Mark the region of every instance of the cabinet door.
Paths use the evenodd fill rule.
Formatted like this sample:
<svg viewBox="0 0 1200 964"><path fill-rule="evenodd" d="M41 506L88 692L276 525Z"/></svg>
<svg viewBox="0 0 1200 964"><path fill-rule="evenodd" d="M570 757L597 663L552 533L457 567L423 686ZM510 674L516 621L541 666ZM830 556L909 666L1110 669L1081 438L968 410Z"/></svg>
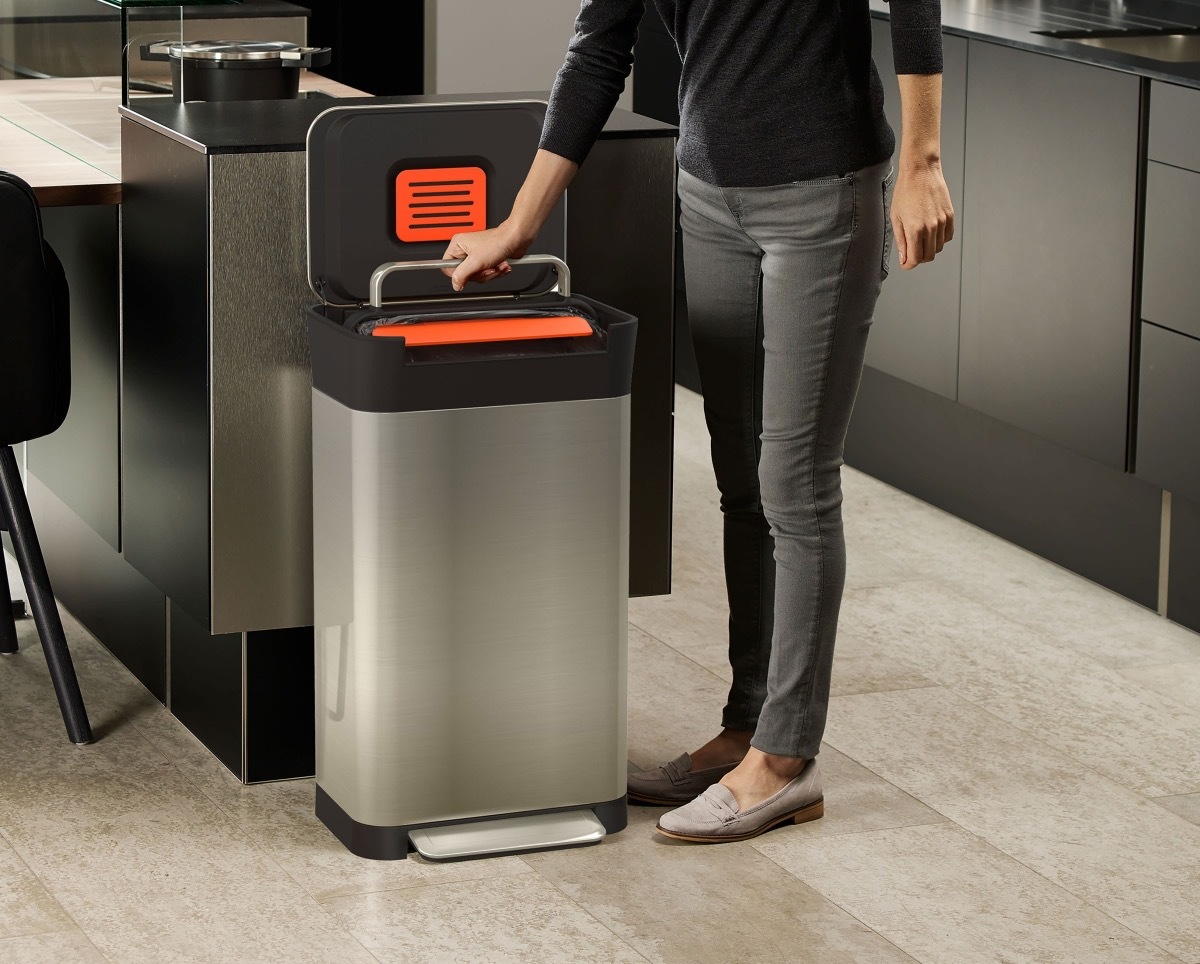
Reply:
<svg viewBox="0 0 1200 964"><path fill-rule="evenodd" d="M883 286L868 343L866 362L870 366L948 398L956 398L959 343L959 309L962 248L961 233L966 94L967 40L943 35L944 64L942 106L942 165L958 223L957 237L932 262L907 271L900 269L894 244L889 275ZM897 137L897 157L902 128L900 95L892 54L889 22L877 19L873 21L873 56L884 87L886 115Z"/></svg>
<svg viewBox="0 0 1200 964"><path fill-rule="evenodd" d="M1200 173L1149 160L1146 175L1146 205L1141 318L1198 338L1200 334L1200 259L1197 254L1200 235Z"/></svg>
<svg viewBox="0 0 1200 964"><path fill-rule="evenodd" d="M1136 76L974 40L969 42L963 236L963 276L958 401L1102 463L1124 470L1126 457L1141 81Z"/></svg>
<svg viewBox="0 0 1200 964"><path fill-rule="evenodd" d="M1200 503L1200 340L1144 322L1141 339L1136 474L1192 502Z"/></svg>
<svg viewBox="0 0 1200 964"><path fill-rule="evenodd" d="M45 235L64 264L70 288L71 367L71 399L67 418L59 430L29 443L29 470L115 550L120 550L120 521L119 408L121 319L120 315L118 207L107 205L43 207L42 216Z"/></svg>
<svg viewBox="0 0 1200 964"><path fill-rule="evenodd" d="M1149 159L1194 171L1200 172L1200 90L1154 81L1151 85L1151 102L1147 152Z"/></svg>

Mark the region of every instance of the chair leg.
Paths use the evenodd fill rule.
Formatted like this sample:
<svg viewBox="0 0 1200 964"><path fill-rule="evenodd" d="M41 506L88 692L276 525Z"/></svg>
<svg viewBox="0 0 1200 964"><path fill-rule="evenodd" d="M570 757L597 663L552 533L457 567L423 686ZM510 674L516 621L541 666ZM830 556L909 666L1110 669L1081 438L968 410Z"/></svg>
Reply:
<svg viewBox="0 0 1200 964"><path fill-rule="evenodd" d="M20 477L12 446L0 446L0 505L5 515L19 565L68 734L72 742L80 745L92 742L92 734L60 618Z"/></svg>
<svg viewBox="0 0 1200 964"><path fill-rule="evenodd" d="M9 603L10 591L2 549L0 549L0 654L12 654L18 652L18 644L16 631L14 607ZM0 513L0 522L4 514Z"/></svg>

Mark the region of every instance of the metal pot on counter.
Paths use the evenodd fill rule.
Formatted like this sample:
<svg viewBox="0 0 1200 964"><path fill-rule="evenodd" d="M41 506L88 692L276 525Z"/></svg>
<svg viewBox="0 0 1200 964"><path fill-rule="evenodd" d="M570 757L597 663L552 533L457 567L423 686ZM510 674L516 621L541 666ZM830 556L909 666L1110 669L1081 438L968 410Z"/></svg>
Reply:
<svg viewBox="0 0 1200 964"><path fill-rule="evenodd" d="M331 47L308 47L285 41L194 40L190 41L164 41L141 44L140 50L143 61L170 61L173 93L175 101L212 101L291 99L298 97L300 69L328 65L331 55Z"/></svg>

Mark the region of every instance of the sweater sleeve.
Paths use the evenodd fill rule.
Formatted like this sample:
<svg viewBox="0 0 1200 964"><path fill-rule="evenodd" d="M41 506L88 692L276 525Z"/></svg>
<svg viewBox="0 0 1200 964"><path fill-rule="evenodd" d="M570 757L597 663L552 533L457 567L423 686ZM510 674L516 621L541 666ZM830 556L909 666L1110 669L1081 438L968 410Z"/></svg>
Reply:
<svg viewBox="0 0 1200 964"><path fill-rule="evenodd" d="M633 66L633 50L638 34L638 27L645 10L645 0L583 0L575 24L575 32L551 91L539 146L579 164L583 162L615 106Z"/></svg>
<svg viewBox="0 0 1200 964"><path fill-rule="evenodd" d="M896 74L937 74L943 71L941 20L941 0L889 0L890 29Z"/></svg>

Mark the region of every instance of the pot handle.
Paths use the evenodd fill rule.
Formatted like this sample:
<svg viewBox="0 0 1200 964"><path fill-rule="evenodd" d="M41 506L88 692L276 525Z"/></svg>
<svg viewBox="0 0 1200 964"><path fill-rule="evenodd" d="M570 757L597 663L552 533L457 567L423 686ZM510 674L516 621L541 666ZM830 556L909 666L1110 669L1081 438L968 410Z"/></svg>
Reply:
<svg viewBox="0 0 1200 964"><path fill-rule="evenodd" d="M153 42L141 43L139 49L142 60L163 61L170 61L168 51L171 41L157 41Z"/></svg>
<svg viewBox="0 0 1200 964"><path fill-rule="evenodd" d="M279 56L284 66L290 66L300 68L308 68L328 65L331 59L331 47L301 47L294 50L285 50L280 52Z"/></svg>

